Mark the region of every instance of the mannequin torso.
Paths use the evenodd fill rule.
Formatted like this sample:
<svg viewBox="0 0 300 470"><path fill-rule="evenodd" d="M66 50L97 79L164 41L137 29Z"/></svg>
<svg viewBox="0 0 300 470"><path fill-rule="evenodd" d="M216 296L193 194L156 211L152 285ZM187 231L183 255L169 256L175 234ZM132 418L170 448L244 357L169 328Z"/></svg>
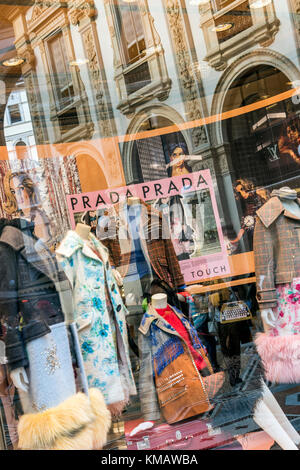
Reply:
<svg viewBox="0 0 300 470"><path fill-rule="evenodd" d="M281 200L282 204L285 209L296 217L300 219L300 206L297 201L297 192L287 187L285 187L278 190L276 195ZM275 326L277 318L276 318L272 308L262 309L261 314L265 332L267 332L270 328ZM290 334L289 327L284 331L281 332L284 334Z"/></svg>

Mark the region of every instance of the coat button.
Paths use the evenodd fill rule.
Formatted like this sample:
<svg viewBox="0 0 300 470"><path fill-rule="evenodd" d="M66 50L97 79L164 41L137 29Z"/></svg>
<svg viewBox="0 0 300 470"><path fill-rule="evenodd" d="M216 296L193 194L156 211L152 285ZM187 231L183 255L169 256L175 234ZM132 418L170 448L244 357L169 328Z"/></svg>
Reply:
<svg viewBox="0 0 300 470"><path fill-rule="evenodd" d="M115 284L112 284L111 289L114 290L115 290Z"/></svg>
<svg viewBox="0 0 300 470"><path fill-rule="evenodd" d="M119 311L120 313L120 311L122 308L123 307L119 304L116 309L118 313Z"/></svg>

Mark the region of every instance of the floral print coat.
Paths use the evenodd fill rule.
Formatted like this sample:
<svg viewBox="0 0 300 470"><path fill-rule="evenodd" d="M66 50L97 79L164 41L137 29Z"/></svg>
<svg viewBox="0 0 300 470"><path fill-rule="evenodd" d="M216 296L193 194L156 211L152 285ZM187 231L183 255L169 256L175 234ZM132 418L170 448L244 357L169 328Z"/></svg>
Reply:
<svg viewBox="0 0 300 470"><path fill-rule="evenodd" d="M102 391L107 405L129 399L129 395L137 394L130 363L126 321L127 310L123 303L119 290L108 261L108 254L106 249L92 234L86 242L74 231L69 231L56 252L59 261L69 279L73 289L74 313L89 387L97 387ZM107 287L107 292L110 298L111 309L106 294L105 283ZM95 251L101 254L101 259L96 255Z"/></svg>

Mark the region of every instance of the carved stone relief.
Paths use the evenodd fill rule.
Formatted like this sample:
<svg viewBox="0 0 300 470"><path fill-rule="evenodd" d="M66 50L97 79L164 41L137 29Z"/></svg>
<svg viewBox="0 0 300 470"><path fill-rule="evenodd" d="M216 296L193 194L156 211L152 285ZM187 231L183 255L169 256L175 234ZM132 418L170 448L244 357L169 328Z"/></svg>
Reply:
<svg viewBox="0 0 300 470"><path fill-rule="evenodd" d="M78 25L81 21L90 19L96 17L97 11L95 4L93 0L77 0L73 1L69 1L69 5L70 9L69 13L71 22L74 25Z"/></svg>
<svg viewBox="0 0 300 470"><path fill-rule="evenodd" d="M34 131L35 140L37 145L41 145L48 141L47 129L44 118L44 114L42 109L40 109L41 105L41 97L40 97L38 84L36 82L35 73L34 69L24 76L24 80L27 93L29 107L30 109L32 123Z"/></svg>
<svg viewBox="0 0 300 470"><path fill-rule="evenodd" d="M110 136L112 133L110 118L111 118L109 110L110 107L107 103L106 91L103 85L103 78L101 72L101 65L99 61L95 44L94 32L91 26L82 33L82 37L85 51L87 59L89 60L88 65L90 73L92 84L94 90L97 106L98 121L102 136Z"/></svg>
<svg viewBox="0 0 300 470"><path fill-rule="evenodd" d="M192 62L189 52L189 48L185 32L181 8L179 0L164 0L166 8L166 13L174 49L175 57L177 64L182 96L187 115L187 120L197 120L202 118L201 105L199 94L198 86L192 71ZM195 149L208 143L208 141L205 127L201 126L192 130L193 145Z"/></svg>
<svg viewBox="0 0 300 470"><path fill-rule="evenodd" d="M58 0L36 0L34 5L33 8L31 17L29 21L28 22L28 26L30 27L36 23L42 21L45 14L50 12L50 9L59 8L62 6L60 1Z"/></svg>

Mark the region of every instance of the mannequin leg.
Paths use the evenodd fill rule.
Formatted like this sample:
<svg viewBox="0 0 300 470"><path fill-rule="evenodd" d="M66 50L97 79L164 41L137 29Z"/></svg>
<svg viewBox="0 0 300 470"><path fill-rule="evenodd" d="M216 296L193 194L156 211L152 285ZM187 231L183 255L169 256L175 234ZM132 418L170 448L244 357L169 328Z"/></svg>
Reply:
<svg viewBox="0 0 300 470"><path fill-rule="evenodd" d="M256 424L262 428L283 450L298 450L297 446L296 446L292 440L274 416L269 408L262 398L256 405L253 418Z"/></svg>
<svg viewBox="0 0 300 470"><path fill-rule="evenodd" d="M300 436L299 434L290 422L284 413L276 399L268 387L264 383L263 388L263 394L264 392L263 399L264 403L266 404L276 418L279 423L285 431L290 437L296 445L300 444Z"/></svg>

